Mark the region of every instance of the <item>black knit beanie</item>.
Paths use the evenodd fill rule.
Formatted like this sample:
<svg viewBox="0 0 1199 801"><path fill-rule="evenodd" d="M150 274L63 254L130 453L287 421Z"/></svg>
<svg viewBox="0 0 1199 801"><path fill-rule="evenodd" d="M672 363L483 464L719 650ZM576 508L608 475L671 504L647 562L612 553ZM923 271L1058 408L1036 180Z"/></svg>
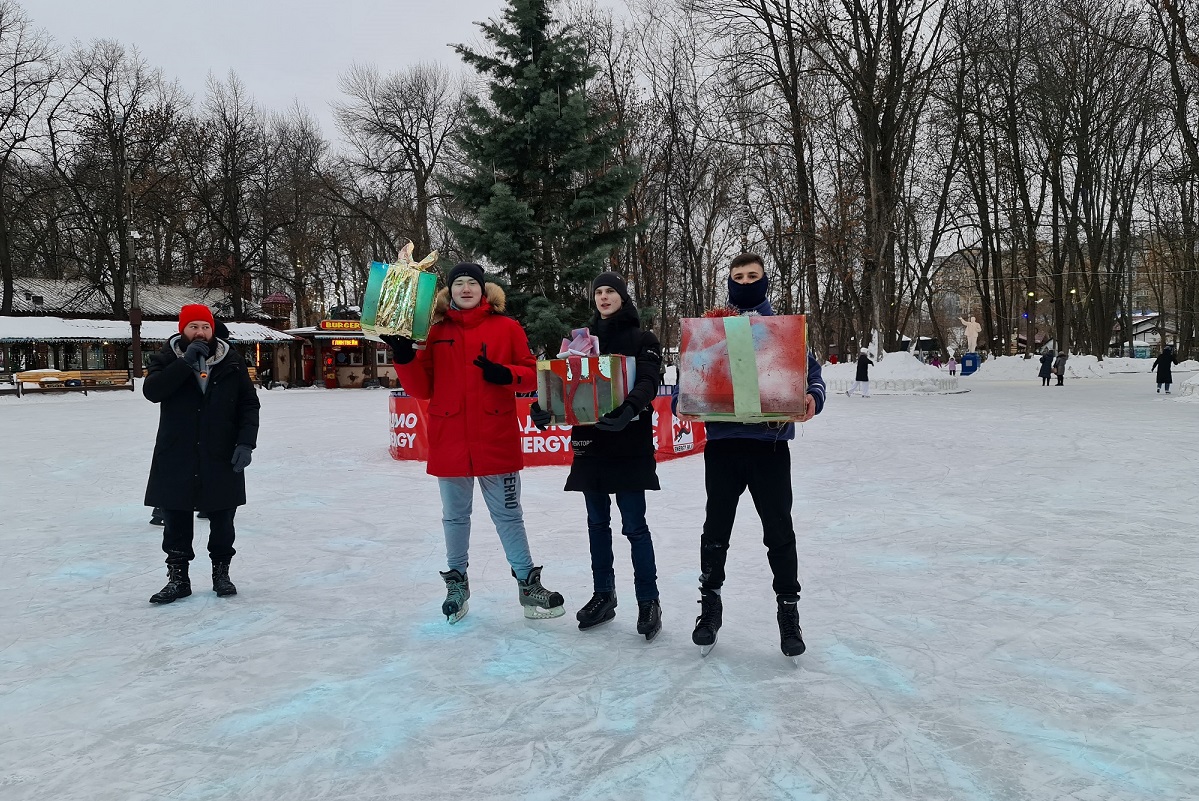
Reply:
<svg viewBox="0 0 1199 801"><path fill-rule="evenodd" d="M630 305L631 301L629 296L626 282L621 276L613 272L604 272L594 279L592 285L592 294L601 287L609 287L616 290L621 298L623 305Z"/></svg>
<svg viewBox="0 0 1199 801"><path fill-rule="evenodd" d="M463 262L456 265L449 271L446 282L448 286L452 286L455 280L459 277L467 276L477 281L481 288L485 282L485 278L483 270L479 264Z"/></svg>

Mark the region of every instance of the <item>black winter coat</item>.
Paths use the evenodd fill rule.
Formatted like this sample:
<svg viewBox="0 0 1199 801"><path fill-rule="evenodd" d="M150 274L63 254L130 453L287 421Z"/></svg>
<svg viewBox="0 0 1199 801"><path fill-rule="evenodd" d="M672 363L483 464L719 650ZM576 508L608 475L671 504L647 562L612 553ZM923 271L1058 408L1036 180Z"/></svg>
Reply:
<svg viewBox="0 0 1199 801"><path fill-rule="evenodd" d="M1053 351L1046 351L1040 358L1040 368L1037 376L1043 379L1050 378L1053 373L1053 368L1055 357Z"/></svg>
<svg viewBox="0 0 1199 801"><path fill-rule="evenodd" d="M1163 384L1168 384L1173 383L1172 378L1172 367L1175 362L1175 357L1172 348L1167 348L1155 360L1151 366L1151 369L1157 369L1156 383Z"/></svg>
<svg viewBox="0 0 1199 801"><path fill-rule="evenodd" d="M874 364L866 354L862 354L858 357L855 381L864 382L869 380L868 375L868 368Z"/></svg>
<svg viewBox="0 0 1199 801"><path fill-rule="evenodd" d="M599 337L601 353L630 356L636 358L636 380L625 402L640 413L620 432L603 432L590 425L573 427L571 434L573 460L565 491L611 493L622 490L659 490L660 486L656 473L652 405L661 379L662 363L660 343L652 332L642 330L636 308L628 304L606 321L593 316L589 329Z"/></svg>
<svg viewBox="0 0 1199 801"><path fill-rule="evenodd" d="M215 510L232 508L246 503L244 473L233 472L231 460L236 445L256 446L260 404L243 360L236 351L220 340L213 340L226 350L225 356L209 368L206 391L201 392L196 371L178 356L173 346L183 338L176 336L152 358L143 387L143 395L152 402L160 404L160 419L144 504L174 510Z"/></svg>

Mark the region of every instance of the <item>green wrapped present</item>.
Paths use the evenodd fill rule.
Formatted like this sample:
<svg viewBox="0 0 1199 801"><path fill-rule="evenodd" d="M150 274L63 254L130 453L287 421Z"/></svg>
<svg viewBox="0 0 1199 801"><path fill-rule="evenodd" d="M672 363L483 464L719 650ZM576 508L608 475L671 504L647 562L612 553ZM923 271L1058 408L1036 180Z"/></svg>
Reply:
<svg viewBox="0 0 1199 801"><path fill-rule="evenodd" d="M424 341L428 336L436 293L437 277L431 270L438 258L435 250L419 262L412 262L413 243L409 242L401 252L396 263L388 264L377 262L371 262L362 308L361 325L364 336L379 342L384 334L407 337L415 341Z"/></svg>

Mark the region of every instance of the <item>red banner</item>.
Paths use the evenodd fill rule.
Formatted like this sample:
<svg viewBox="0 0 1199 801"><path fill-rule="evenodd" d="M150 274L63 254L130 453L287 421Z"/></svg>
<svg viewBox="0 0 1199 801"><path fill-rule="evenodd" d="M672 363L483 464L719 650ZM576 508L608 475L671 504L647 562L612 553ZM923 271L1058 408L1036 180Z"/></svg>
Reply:
<svg viewBox="0 0 1199 801"><path fill-rule="evenodd" d="M390 398L390 453L393 459L426 461L428 457L427 403L392 391ZM529 414L533 398L517 398L517 407L521 430L521 445L526 466L570 465L572 459L569 426L552 426L543 432L534 425ZM702 452L705 444L704 423L680 420L672 414L670 407L671 397L659 396L653 402L655 450L658 462Z"/></svg>

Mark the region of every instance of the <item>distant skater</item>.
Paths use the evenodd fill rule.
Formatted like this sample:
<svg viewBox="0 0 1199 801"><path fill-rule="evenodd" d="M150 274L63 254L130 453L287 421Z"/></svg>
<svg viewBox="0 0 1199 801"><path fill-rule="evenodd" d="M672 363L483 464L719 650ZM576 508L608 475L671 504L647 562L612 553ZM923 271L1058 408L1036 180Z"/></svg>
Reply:
<svg viewBox="0 0 1199 801"><path fill-rule="evenodd" d="M851 397L855 390L861 389L863 398L870 398L869 385L869 367L874 365L874 362L869 358L867 348L862 346L857 362L855 381L851 388L846 391L847 397Z"/></svg>
<svg viewBox="0 0 1199 801"><path fill-rule="evenodd" d="M1042 381L1042 386L1050 386L1050 380L1052 376L1055 356L1054 350L1046 348L1043 352L1040 358L1040 369L1038 374Z"/></svg>
<svg viewBox="0 0 1199 801"><path fill-rule="evenodd" d="M1054 362L1053 372L1057 377L1057 382L1056 386L1063 386L1065 370L1065 366L1068 359L1068 353L1064 350L1059 353Z"/></svg>
<svg viewBox="0 0 1199 801"><path fill-rule="evenodd" d="M1172 366L1177 363L1172 345L1166 345L1161 354L1155 360L1151 366L1151 371L1157 369L1157 392L1161 392L1164 386L1165 394L1170 394L1170 388L1172 381Z"/></svg>

